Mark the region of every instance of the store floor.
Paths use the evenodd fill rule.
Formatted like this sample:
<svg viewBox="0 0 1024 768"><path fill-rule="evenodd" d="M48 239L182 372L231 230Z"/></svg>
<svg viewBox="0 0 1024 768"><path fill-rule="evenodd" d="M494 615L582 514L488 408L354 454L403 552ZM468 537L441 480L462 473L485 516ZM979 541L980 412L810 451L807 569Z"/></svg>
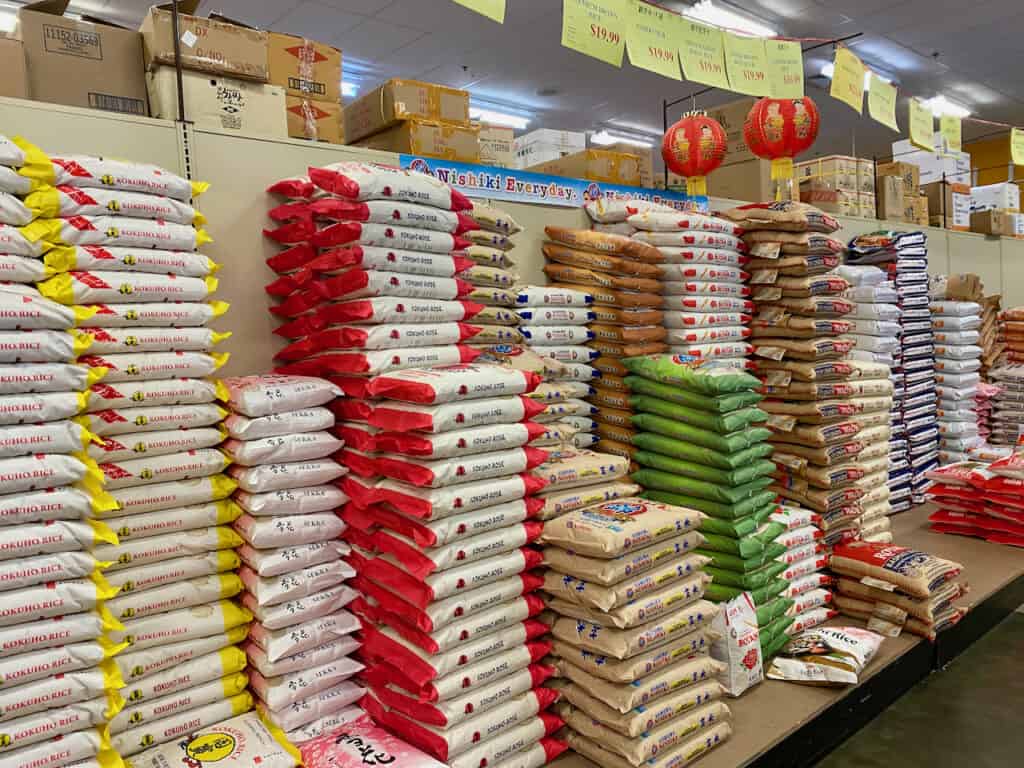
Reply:
<svg viewBox="0 0 1024 768"><path fill-rule="evenodd" d="M818 764L817 768L916 768L926 766L970 765L974 768L1001 768L1020 764L1024 743L1021 714L1024 709L1024 675L1020 675L1021 653L1024 648L1024 613L1016 612L970 647L944 670L931 674Z"/></svg>

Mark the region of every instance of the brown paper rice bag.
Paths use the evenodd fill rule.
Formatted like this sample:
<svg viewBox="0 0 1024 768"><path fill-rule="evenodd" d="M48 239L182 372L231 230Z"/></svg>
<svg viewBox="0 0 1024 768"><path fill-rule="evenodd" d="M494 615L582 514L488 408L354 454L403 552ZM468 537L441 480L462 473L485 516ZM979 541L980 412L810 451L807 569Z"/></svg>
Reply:
<svg viewBox="0 0 1024 768"><path fill-rule="evenodd" d="M717 606L703 599L629 630L622 630L566 617L558 618L551 630L555 637L577 645L587 650L621 659L625 659L643 652L649 648L659 646L708 624L718 611Z"/></svg>
<svg viewBox="0 0 1024 768"><path fill-rule="evenodd" d="M825 318L811 318L783 313L778 319L768 319L761 316L756 317L750 322L753 338L772 337L780 337L796 339L816 338L822 336L838 336L849 332L851 325L849 321Z"/></svg>
<svg viewBox="0 0 1024 768"><path fill-rule="evenodd" d="M764 230L746 232L743 238L750 248L752 254L763 255L771 259L772 245L777 249L780 260L789 256L806 256L810 255L833 256L843 253L845 247L842 242L821 233L801 233Z"/></svg>
<svg viewBox="0 0 1024 768"><path fill-rule="evenodd" d="M540 520L548 520L574 510L622 498L634 496L641 490L639 486L626 480L614 480L609 482L563 490L541 493L536 497L543 501L544 505L535 517Z"/></svg>
<svg viewBox="0 0 1024 768"><path fill-rule="evenodd" d="M626 443L621 443L610 439L602 438L596 443L595 448L600 452L606 453L628 459L630 462L630 472L638 471L639 466L634 462L635 454L640 450L633 445Z"/></svg>
<svg viewBox="0 0 1024 768"><path fill-rule="evenodd" d="M932 622L941 611L953 601L965 595L969 590L967 583L951 581L938 588L927 598L915 598L864 584L851 578L841 577L837 583L837 591L845 596L871 602L883 602L897 607L905 611L910 615L925 622Z"/></svg>
<svg viewBox="0 0 1024 768"><path fill-rule="evenodd" d="M580 555L598 558L611 559L647 547L659 541L697 530L705 516L697 511L634 497L603 504L583 510L577 510L547 524L541 539L545 544L562 547Z"/></svg>
<svg viewBox="0 0 1024 768"><path fill-rule="evenodd" d="M580 687L570 682L559 686L567 702L604 725L630 738L634 738L692 710L722 698L725 690L719 682L710 682L677 690L659 700L656 706L644 708L640 711L633 711L624 716L614 709L588 694Z"/></svg>
<svg viewBox="0 0 1024 768"><path fill-rule="evenodd" d="M555 597L597 611L610 611L693 575L709 562L710 558L697 554L690 554L678 559L673 559L658 567L609 586L593 583L573 575L565 574L549 568L545 573L544 590Z"/></svg>
<svg viewBox="0 0 1024 768"><path fill-rule="evenodd" d="M596 433L602 438L626 445L632 445L633 439L637 433L637 430L626 427L622 427L602 422L598 422Z"/></svg>
<svg viewBox="0 0 1024 768"><path fill-rule="evenodd" d="M851 287L847 280L835 275L825 274L817 276L795 277L779 277L774 284L782 290L784 296L797 298L839 294Z"/></svg>
<svg viewBox="0 0 1024 768"><path fill-rule="evenodd" d="M815 207L805 203L793 201L777 201L742 205L722 212L720 216L736 223L748 233L758 230L771 230L801 232L821 232L830 233L839 230L839 224L834 218Z"/></svg>
<svg viewBox="0 0 1024 768"><path fill-rule="evenodd" d="M602 305L589 307L595 314L596 323L632 326L660 326L664 316L662 311L645 307L622 308L612 306Z"/></svg>
<svg viewBox="0 0 1024 768"><path fill-rule="evenodd" d="M888 365L857 360L827 361L816 363L797 361L789 361L757 360L758 371L785 371L791 373L794 380L809 382L834 381L849 381L859 379L889 379L890 371Z"/></svg>
<svg viewBox="0 0 1024 768"><path fill-rule="evenodd" d="M698 573L639 597L628 603L608 611L596 610L573 601L554 597L548 607L561 615L621 629L630 629L655 619L703 597L705 585L711 580L707 574Z"/></svg>
<svg viewBox="0 0 1024 768"><path fill-rule="evenodd" d="M558 664L559 672L589 695L603 702L621 714L626 714L639 707L648 706L667 694L679 689L712 681L725 669L724 665L705 654L699 654L681 660L633 683L612 683L595 676L570 663L563 661Z"/></svg>
<svg viewBox="0 0 1024 768"><path fill-rule="evenodd" d="M754 345L756 354L760 357L777 360L782 358L801 361L821 361L838 359L847 355L856 345L856 339L837 337L828 337L826 338L798 339L777 338L771 339L759 339Z"/></svg>
<svg viewBox="0 0 1024 768"><path fill-rule="evenodd" d="M629 392L629 387L626 383L624 377L617 376L610 374L605 374L600 377L600 384L603 389L625 392Z"/></svg>
<svg viewBox="0 0 1024 768"><path fill-rule="evenodd" d="M592 676L614 683L632 683L696 654L706 653L716 636L705 627L626 660L620 660L592 653L577 646L557 639L553 640L553 654L576 666L589 672Z"/></svg>
<svg viewBox="0 0 1024 768"><path fill-rule="evenodd" d="M624 410L601 407L598 412L594 417L597 421L621 428L630 428L632 424L632 412Z"/></svg>
<svg viewBox="0 0 1024 768"><path fill-rule="evenodd" d="M687 743L695 739L707 729L721 723L728 723L731 719L731 714L725 702L716 701L670 721L638 738L629 738L597 722L581 711L569 705L561 716L569 727L581 737L626 760L629 765L636 766L674 752L674 747Z"/></svg>
<svg viewBox="0 0 1024 768"><path fill-rule="evenodd" d="M593 231L550 226L545 226L545 232L550 239L570 247L627 257L654 264L661 263L665 259L657 248L623 236Z"/></svg>
<svg viewBox="0 0 1024 768"><path fill-rule="evenodd" d="M637 342L621 344L602 340L594 340L587 343L588 346L599 351L601 355L616 358L635 357L665 353L670 348L667 344L659 342Z"/></svg>
<svg viewBox="0 0 1024 768"><path fill-rule="evenodd" d="M612 274L660 279L663 273L662 268L654 264L650 264L636 260L587 251L576 250L556 243L544 243L542 247L542 251L546 258L551 261L585 269L591 269Z"/></svg>
<svg viewBox="0 0 1024 768"><path fill-rule="evenodd" d="M595 338L600 341L627 344L656 342L663 341L667 335L667 329L658 325L632 326L591 323L588 327L595 334Z"/></svg>
<svg viewBox="0 0 1024 768"><path fill-rule="evenodd" d="M852 313L856 308L856 304L848 299L835 296L816 296L800 298L794 297L781 297L780 289L780 298L774 299L768 296L761 299L762 304L760 308L769 307L778 308L788 312L813 317L839 317Z"/></svg>
<svg viewBox="0 0 1024 768"><path fill-rule="evenodd" d="M763 390L766 396L783 400L791 400L808 401L867 396L891 396L893 392L893 384L887 373L884 378L880 377L842 381L816 382L803 382L795 381L785 386L777 386L767 385Z"/></svg>
<svg viewBox="0 0 1024 768"><path fill-rule="evenodd" d="M609 374L622 377L629 375L629 370L621 363L619 359L607 357L599 357L590 364L603 374Z"/></svg>
<svg viewBox="0 0 1024 768"><path fill-rule="evenodd" d="M663 305L664 299L659 294L618 290L592 285L583 285L552 280L550 286L586 293L594 297L594 305L605 305L624 308L657 308ZM598 312L598 306L590 306L591 310Z"/></svg>
<svg viewBox="0 0 1024 768"><path fill-rule="evenodd" d="M827 423L853 417L860 414L890 410L892 403L891 398L881 397L856 397L851 399L818 401L788 401L772 399L766 399L759 404L760 408L770 414L779 414L795 416L802 423L816 424Z"/></svg>
<svg viewBox="0 0 1024 768"><path fill-rule="evenodd" d="M630 397L628 393L612 390L607 390L600 386L594 386L594 393L590 395L588 399L591 403L600 407L606 407L633 412L629 402ZM599 379L596 384L604 384L603 379Z"/></svg>
<svg viewBox="0 0 1024 768"><path fill-rule="evenodd" d="M648 571L658 566L675 560L690 553L703 543L703 537L695 530L612 559L587 557L570 552L558 546L544 547L544 562L551 568L587 581L609 586Z"/></svg>
<svg viewBox="0 0 1024 768"><path fill-rule="evenodd" d="M809 489L805 490L791 489L777 483L767 488L785 498L803 505L818 513L824 514L836 508L844 506L857 501L864 495L864 491L856 487L850 487L834 490Z"/></svg>
<svg viewBox="0 0 1024 768"><path fill-rule="evenodd" d="M543 270L551 281L563 283L572 283L589 286L614 289L658 294L662 292L663 288L660 280L647 278L614 275L590 269L586 269L565 264L549 263L544 265Z"/></svg>

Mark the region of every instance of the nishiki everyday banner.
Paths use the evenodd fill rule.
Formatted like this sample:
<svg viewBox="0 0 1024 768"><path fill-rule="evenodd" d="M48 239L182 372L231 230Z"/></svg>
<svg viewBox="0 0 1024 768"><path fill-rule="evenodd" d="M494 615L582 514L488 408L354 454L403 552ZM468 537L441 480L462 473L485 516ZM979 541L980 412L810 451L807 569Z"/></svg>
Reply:
<svg viewBox="0 0 1024 768"><path fill-rule="evenodd" d="M581 207L588 201L600 198L651 200L683 210L708 211L708 197L689 197L685 193L620 185L542 174L519 170L454 162L403 154L399 156L401 167L431 175L470 197L485 197L490 199L566 207Z"/></svg>

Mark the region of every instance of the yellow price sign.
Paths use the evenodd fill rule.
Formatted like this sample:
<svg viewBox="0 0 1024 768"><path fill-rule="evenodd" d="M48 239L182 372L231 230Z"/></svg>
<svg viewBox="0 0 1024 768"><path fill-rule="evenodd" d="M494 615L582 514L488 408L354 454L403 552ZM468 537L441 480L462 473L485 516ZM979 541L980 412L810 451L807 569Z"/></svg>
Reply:
<svg viewBox="0 0 1024 768"><path fill-rule="evenodd" d="M504 23L506 8L506 0L454 0L457 4L474 11L500 24Z"/></svg>
<svg viewBox="0 0 1024 768"><path fill-rule="evenodd" d="M863 112L863 87L866 69L862 61L851 51L847 48L840 46L836 51L833 74L830 91L832 97L847 104L859 114Z"/></svg>
<svg viewBox="0 0 1024 768"><path fill-rule="evenodd" d="M623 34L625 23L626 0L563 0L563 10L562 45L615 66L621 67L625 42Z"/></svg>
<svg viewBox="0 0 1024 768"><path fill-rule="evenodd" d="M909 130L911 143L921 149L930 152L935 152L934 139L934 117L932 112L915 98L909 98Z"/></svg>
<svg viewBox="0 0 1024 768"><path fill-rule="evenodd" d="M764 38L740 36L729 32L724 32L723 37L725 46L726 66L731 90L748 95L767 96L770 92Z"/></svg>
<svg viewBox="0 0 1024 768"><path fill-rule="evenodd" d="M679 41L678 50L684 74L687 80L718 88L729 89L729 81L726 69L723 36L719 28L706 25L683 18L679 30Z"/></svg>
<svg viewBox="0 0 1024 768"><path fill-rule="evenodd" d="M871 72L869 84L868 99L868 110L871 118L895 131L899 130L896 118L896 110L897 88Z"/></svg>
<svg viewBox="0 0 1024 768"><path fill-rule="evenodd" d="M804 77L802 51L800 43L794 41L766 40L765 45L767 70L771 97L776 98L790 99L804 97Z"/></svg>
<svg viewBox="0 0 1024 768"><path fill-rule="evenodd" d="M1024 165L1024 129L1012 128L1010 138L1011 152L1012 162L1016 165Z"/></svg>
<svg viewBox="0 0 1024 768"><path fill-rule="evenodd" d="M944 151L953 152L960 152L962 149L962 126L960 118L948 115L942 115L940 118L940 134L943 140L944 147Z"/></svg>
<svg viewBox="0 0 1024 768"><path fill-rule="evenodd" d="M626 29L626 46L630 61L633 65L675 80L681 80L676 39L681 17L677 15L639 0L630 0L627 10Z"/></svg>

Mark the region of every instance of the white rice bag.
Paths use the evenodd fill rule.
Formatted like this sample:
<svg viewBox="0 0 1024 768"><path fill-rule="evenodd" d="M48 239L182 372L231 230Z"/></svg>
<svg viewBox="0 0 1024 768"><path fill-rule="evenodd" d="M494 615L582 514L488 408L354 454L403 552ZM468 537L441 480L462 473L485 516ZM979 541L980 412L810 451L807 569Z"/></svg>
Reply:
<svg viewBox="0 0 1024 768"><path fill-rule="evenodd" d="M66 155L48 154L28 145L22 145L28 147L25 151L25 166L20 173L36 183L54 186L66 185L75 187L122 190L169 197L179 200L187 200L200 194L209 186L203 182L192 182L156 165L84 155Z"/></svg>
<svg viewBox="0 0 1024 768"><path fill-rule="evenodd" d="M223 422L230 436L238 440L249 441L303 432L313 432L328 429L335 425L335 416L329 409L321 407L313 407L254 418L250 418L233 413Z"/></svg>
<svg viewBox="0 0 1024 768"><path fill-rule="evenodd" d="M247 662L245 654L241 649L235 646L229 646L187 660L158 672L133 680L129 680L120 693L125 699L133 704L158 700L163 696L187 689L192 686L227 677L243 670ZM222 692L221 698L226 698Z"/></svg>
<svg viewBox="0 0 1024 768"><path fill-rule="evenodd" d="M189 224L182 224L153 219L131 218L116 216L74 216L70 218L39 218L24 227L25 237L41 239L53 244L63 246L81 246L90 245L153 248L192 251L211 241L204 229L195 229Z"/></svg>
<svg viewBox="0 0 1024 768"><path fill-rule="evenodd" d="M198 352L152 352L105 355L87 355L79 358L78 362L94 369L107 369L103 380L110 384L141 380L159 380L177 378L199 378L211 375L228 361L229 353L210 354Z"/></svg>
<svg viewBox="0 0 1024 768"><path fill-rule="evenodd" d="M202 224L204 219L193 207L186 202L158 195L97 187L88 190L65 185L54 187L44 187L33 192L26 197L26 204L41 218L103 217L111 215L142 219L157 219L180 224Z"/></svg>
<svg viewBox="0 0 1024 768"><path fill-rule="evenodd" d="M238 484L241 489L254 494L328 483L346 474L347 469L333 459L325 458L316 460L273 464L252 467L232 466L228 473Z"/></svg>
<svg viewBox="0 0 1024 768"><path fill-rule="evenodd" d="M89 400L85 410L89 412L94 412L127 407L177 405L191 405L211 403L222 398L223 392L217 381L184 378L152 381L136 381L112 385L99 382L89 390Z"/></svg>
<svg viewBox="0 0 1024 768"><path fill-rule="evenodd" d="M78 550L0 561L0 590L5 591L21 589L48 582L80 578L90 575L100 566L97 560L91 553Z"/></svg>
<svg viewBox="0 0 1024 768"><path fill-rule="evenodd" d="M114 736L111 741L114 748L122 757L131 757L143 751L151 751L152 747L171 742L194 733L199 728L210 728L227 719L243 714L253 707L253 697L247 691L233 697L168 716L122 732ZM205 746L193 753L200 757L210 748ZM181 753L181 745L175 744L177 755Z"/></svg>
<svg viewBox="0 0 1024 768"><path fill-rule="evenodd" d="M120 629L122 625L103 608L88 613L74 614L63 618L58 622L50 620L20 624L0 629L0 649L11 654L22 654L60 646L96 640L104 636L104 633Z"/></svg>
<svg viewBox="0 0 1024 768"><path fill-rule="evenodd" d="M187 579L227 572L238 568L240 560L233 550L226 549L185 557L176 558L172 562L164 561L127 568L111 572L106 575L108 583L121 589L121 594L126 594L154 589L161 586Z"/></svg>
<svg viewBox="0 0 1024 768"><path fill-rule="evenodd" d="M175 429L185 429L206 427L220 422L226 417L228 412L215 403L186 405L168 405L114 409L85 414L75 419L100 437L137 433L154 432Z"/></svg>
<svg viewBox="0 0 1024 768"><path fill-rule="evenodd" d="M108 766L111 760L116 759L116 755L111 748L107 735L100 729L84 729L62 735L59 739L35 744L0 755L0 768L20 768L24 766L56 765L79 768L85 760L100 765L100 756Z"/></svg>
<svg viewBox="0 0 1024 768"><path fill-rule="evenodd" d="M8 744L0 759L14 755L10 752L30 745L57 739L63 736L106 724L108 714L114 714L108 697L99 697L11 720L5 724L4 731L8 738ZM38 664L43 668L58 669L68 672L99 665L105 657L105 652L99 643L93 642L59 649L38 652L17 657ZM69 668L51 665L58 660L66 662ZM50 747L60 747L60 741ZM34 676L27 679L40 679Z"/></svg>
<svg viewBox="0 0 1024 768"><path fill-rule="evenodd" d="M321 591L277 605L269 606L260 606L257 600L249 593L245 593L242 599L243 604L252 612L261 626L268 630L276 630L308 622L339 610L347 605L360 594L345 584L339 584Z"/></svg>
<svg viewBox="0 0 1024 768"><path fill-rule="evenodd" d="M157 721L169 713L184 712L237 696L245 690L250 678L244 673L234 673L215 680L197 684L185 690L180 690L139 704L126 707L109 723L110 734L116 735L126 730Z"/></svg>
<svg viewBox="0 0 1024 768"><path fill-rule="evenodd" d="M251 441L228 440L222 448L234 463L244 466L253 466L263 464L305 461L323 458L337 451L343 446L343 442L326 431L300 433Z"/></svg>
<svg viewBox="0 0 1024 768"><path fill-rule="evenodd" d="M93 669L46 678L0 691L0 722L22 717L44 710L88 700L123 687L123 682L117 667L108 660Z"/></svg>
<svg viewBox="0 0 1024 768"><path fill-rule="evenodd" d="M148 677L167 670L171 670L184 663L243 642L247 636L250 625L243 623L222 634L213 634L200 638L171 643L143 650L129 650L121 652L114 657L115 664L121 669L123 678L126 682Z"/></svg>
<svg viewBox="0 0 1024 768"><path fill-rule="evenodd" d="M43 585L11 591L5 595L0 608L0 626L6 626L88 611L117 594L117 589L110 586L96 570L89 578L47 583Z"/></svg>
<svg viewBox="0 0 1024 768"><path fill-rule="evenodd" d="M54 248L44 255L44 265L56 272L100 270L100 271L137 272L163 274L172 274L191 277L204 277L217 271L220 266L204 255L190 251L168 250L118 246L107 247L96 245L77 245Z"/></svg>
<svg viewBox="0 0 1024 768"><path fill-rule="evenodd" d="M29 193L32 188L32 180L18 174L16 170L6 165L0 164L0 190L15 195L24 195Z"/></svg>
<svg viewBox="0 0 1024 768"><path fill-rule="evenodd" d="M0 487L8 493L16 493L28 490L53 488L73 484L87 477L100 482L102 478L97 472L95 464L85 457L81 460L71 455L55 454L38 454L0 459Z"/></svg>
<svg viewBox="0 0 1024 768"><path fill-rule="evenodd" d="M33 283L40 282L54 274L54 270L46 266L44 262L37 258L11 254L0 254L0 280L15 283ZM4 168L0 167L0 187L2 187L2 179Z"/></svg>
<svg viewBox="0 0 1024 768"><path fill-rule="evenodd" d="M114 643L129 642L131 652L172 643L177 643L222 634L251 621L252 617L249 611L230 600L167 612L123 623L123 629L110 631L109 637Z"/></svg>
<svg viewBox="0 0 1024 768"><path fill-rule="evenodd" d="M72 361L88 349L92 341L91 335L79 331L43 330L15 331L0 331L0 363L14 364L19 363L66 363Z"/></svg>
<svg viewBox="0 0 1024 768"><path fill-rule="evenodd" d="M0 459L36 453L68 454L83 451L97 438L84 427L72 421L51 421L47 423L0 427ZM15 396L0 397L0 401L23 397L45 397L42 395ZM76 398L71 398L72 404Z"/></svg>
<svg viewBox="0 0 1024 768"><path fill-rule="evenodd" d="M0 253L28 257L39 258L43 252L43 243L36 238L31 239L23 233L22 228L5 224L0 224Z"/></svg>
<svg viewBox="0 0 1024 768"><path fill-rule="evenodd" d="M359 631L361 625L358 619L346 610L340 610L335 613L283 629L271 630L255 622L250 630L250 640L264 651L268 660L272 662L308 650Z"/></svg>
<svg viewBox="0 0 1024 768"><path fill-rule="evenodd" d="M274 375L267 374L242 377L230 377L222 381L228 392L228 402L234 412L252 418L312 408L329 402L343 393L337 386L325 380L311 377Z"/></svg>
<svg viewBox="0 0 1024 768"><path fill-rule="evenodd" d="M195 555L217 550L230 549L241 545L242 539L228 526L213 526L176 533L127 540L117 544L105 544L93 547L93 553L98 559L111 562L107 572L112 573L125 568L150 564L180 557Z"/></svg>
<svg viewBox="0 0 1024 768"><path fill-rule="evenodd" d="M89 456L101 464L117 462L130 461L144 457L153 457L204 449L219 445L224 440L224 433L218 425L209 427L123 434L116 436L104 436L102 445L91 445L88 449Z"/></svg>
<svg viewBox="0 0 1024 768"><path fill-rule="evenodd" d="M273 678L324 665L344 658L355 652L360 646L359 640L351 635L345 635L313 648L290 655L274 661L269 660L264 650L253 642L247 642L243 648L251 664L264 678Z"/></svg>
<svg viewBox="0 0 1024 768"><path fill-rule="evenodd" d="M224 301L214 301L203 303L175 301L143 304L110 304L102 303L85 305L87 309L95 309L96 313L87 319L79 320L79 327L85 328L96 327L188 327L201 326L224 314L230 306Z"/></svg>
<svg viewBox="0 0 1024 768"><path fill-rule="evenodd" d="M309 544L272 549L258 550L248 545L242 547L237 551L244 563L261 577L277 576L339 559L349 552L348 545L338 540L329 540Z"/></svg>
<svg viewBox="0 0 1024 768"><path fill-rule="evenodd" d="M239 490L234 496L234 500L240 507L251 515L261 517L291 514L301 515L326 511L338 508L348 502L348 496L333 484L323 484L292 489L259 493L251 493Z"/></svg>
<svg viewBox="0 0 1024 768"><path fill-rule="evenodd" d="M201 327L189 327L187 328L93 328L88 331L93 340L89 348L91 354L102 354L128 352L152 352L185 351L208 352L231 336L230 332L222 333Z"/></svg>
<svg viewBox="0 0 1024 768"><path fill-rule="evenodd" d="M142 512L149 512L216 501L225 498L231 494L238 485L233 480L225 475L215 475L211 477L149 485L117 490L111 493L117 505L113 512L102 512L97 516L106 517L115 517Z"/></svg>
<svg viewBox="0 0 1024 768"><path fill-rule="evenodd" d="M72 305L134 302L139 303L172 302L201 302L217 289L218 280L210 276L200 278L166 274L156 274L110 271L84 271L61 273L39 284L39 290L45 296L61 304Z"/></svg>
<svg viewBox="0 0 1024 768"><path fill-rule="evenodd" d="M332 540L338 537L345 529L345 523L335 514L330 512L299 515L291 514L278 517L254 517L250 515L244 515L235 521L235 529L249 545L258 549L268 549L297 546Z"/></svg>
<svg viewBox="0 0 1024 768"><path fill-rule="evenodd" d="M345 561L338 559L275 577L261 577L249 567L242 568L239 575L249 594L257 606L271 606L302 598L339 585L347 579L355 576L355 572Z"/></svg>
<svg viewBox="0 0 1024 768"><path fill-rule="evenodd" d="M27 296L0 290L0 328L7 330L65 330L73 327L80 321L95 312L81 307L67 307L41 296Z"/></svg>
<svg viewBox="0 0 1024 768"><path fill-rule="evenodd" d="M365 693L365 689L349 681L345 681L327 689L298 700L280 709L269 711L269 717L287 731L295 730L308 723L342 710L359 701Z"/></svg>
<svg viewBox="0 0 1024 768"><path fill-rule="evenodd" d="M595 334L584 325L568 325L564 326L548 325L544 325L534 328L525 325L519 329L530 345L535 346L552 346L584 344L594 338Z"/></svg>

